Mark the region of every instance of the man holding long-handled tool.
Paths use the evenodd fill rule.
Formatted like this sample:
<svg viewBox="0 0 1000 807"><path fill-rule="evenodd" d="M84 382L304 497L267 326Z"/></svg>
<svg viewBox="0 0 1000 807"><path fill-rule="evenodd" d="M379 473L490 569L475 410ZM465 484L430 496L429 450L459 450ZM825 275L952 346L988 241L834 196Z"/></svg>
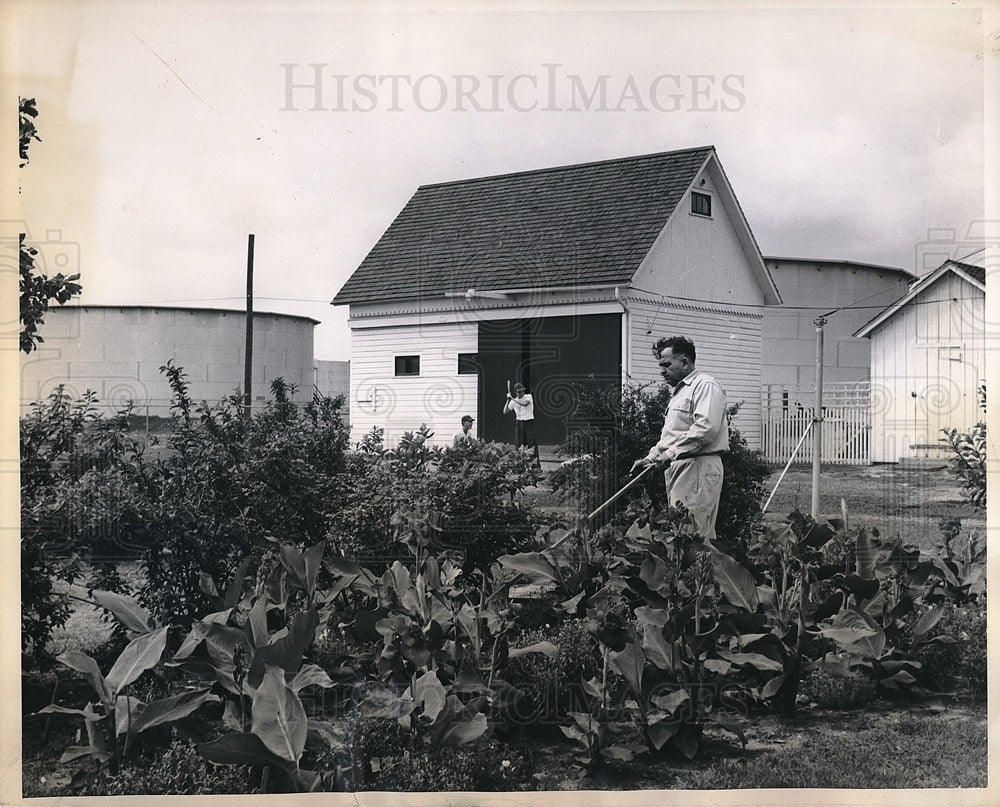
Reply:
<svg viewBox="0 0 1000 807"><path fill-rule="evenodd" d="M665 480L668 502L673 505L679 502L685 506L693 518L697 532L708 542L716 538L715 526L723 478L722 455L729 450L729 433L725 392L717 380L695 368L696 353L694 344L688 338L676 336L657 340L653 348L662 376L673 389L659 440L645 456L634 463L630 472L647 471L652 465L665 465Z"/></svg>

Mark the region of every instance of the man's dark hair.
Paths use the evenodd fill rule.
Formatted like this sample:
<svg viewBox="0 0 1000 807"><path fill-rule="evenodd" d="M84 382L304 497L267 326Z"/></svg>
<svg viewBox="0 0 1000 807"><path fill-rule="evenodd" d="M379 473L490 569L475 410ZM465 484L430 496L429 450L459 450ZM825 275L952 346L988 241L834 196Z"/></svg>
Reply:
<svg viewBox="0 0 1000 807"><path fill-rule="evenodd" d="M654 356L659 358L661 352L666 348L670 348L675 355L687 357L693 365L696 361L696 352L694 343L688 338L682 336L662 337L653 345L652 351Z"/></svg>

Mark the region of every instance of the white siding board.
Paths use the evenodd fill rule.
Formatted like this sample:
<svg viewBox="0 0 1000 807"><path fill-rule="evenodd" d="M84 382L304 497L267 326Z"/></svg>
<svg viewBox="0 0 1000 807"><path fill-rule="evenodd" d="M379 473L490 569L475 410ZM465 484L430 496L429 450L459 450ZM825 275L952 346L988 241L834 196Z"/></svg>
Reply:
<svg viewBox="0 0 1000 807"><path fill-rule="evenodd" d="M396 444L404 433L427 425L434 433L433 443L446 445L460 429L460 416L477 412L477 376L457 374L458 354L478 352L478 327L476 323L459 322L448 324L415 323L408 326L356 329L352 331L351 392L351 440L356 443L374 427L384 428L386 446ZM395 357L401 355L420 355L420 376L395 377Z"/></svg>
<svg viewBox="0 0 1000 807"><path fill-rule="evenodd" d="M761 318L755 314L738 313L728 309L723 311L690 310L644 302L630 302L629 306L631 339L630 378L637 383L661 383L658 366L651 350L652 344L662 336L685 335L694 342L697 350L697 367L718 379L725 389L729 403L744 402L734 422L753 449L760 446L761 390Z"/></svg>
<svg viewBox="0 0 1000 807"><path fill-rule="evenodd" d="M976 389L985 373L985 294L950 271L872 332L872 461L877 462L895 462L902 458L914 456L941 456L938 450L911 447L939 443L942 428L966 429L980 419Z"/></svg>

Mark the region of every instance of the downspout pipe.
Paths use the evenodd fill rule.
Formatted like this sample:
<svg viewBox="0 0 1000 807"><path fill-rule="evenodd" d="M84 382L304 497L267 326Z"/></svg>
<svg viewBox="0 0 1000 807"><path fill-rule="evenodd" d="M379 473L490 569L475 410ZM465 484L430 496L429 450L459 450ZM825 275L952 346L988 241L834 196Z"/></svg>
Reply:
<svg viewBox="0 0 1000 807"><path fill-rule="evenodd" d="M623 312L623 321L624 335L622 368L623 372L622 386L624 389L625 381L630 375L631 337L631 322L630 324L631 313L622 294L619 286L614 286L614 292L615 300L622 306Z"/></svg>

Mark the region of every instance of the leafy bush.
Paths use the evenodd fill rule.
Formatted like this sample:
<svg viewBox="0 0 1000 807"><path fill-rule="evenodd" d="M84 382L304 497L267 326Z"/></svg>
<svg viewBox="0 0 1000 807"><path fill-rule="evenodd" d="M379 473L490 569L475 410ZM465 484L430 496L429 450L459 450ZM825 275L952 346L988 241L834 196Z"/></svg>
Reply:
<svg viewBox="0 0 1000 807"><path fill-rule="evenodd" d="M361 720L356 741L358 754L365 762L364 790L407 792L485 792L523 790L529 788L531 764L520 752L493 738L484 738L463 746L436 753L413 734L402 729L398 724L385 721Z"/></svg>
<svg viewBox="0 0 1000 807"><path fill-rule="evenodd" d="M545 641L550 642L559 649L555 660L535 653L511 660L504 671L504 677L509 683L525 692L528 703L519 709L518 715L523 723L538 723L554 725L565 721L569 712L587 708L583 684L599 672L602 660L599 644L583 619L570 618L552 625L527 631L519 637L518 644L526 646Z"/></svg>
<svg viewBox="0 0 1000 807"><path fill-rule="evenodd" d="M868 705L878 697L878 686L872 678L863 673L853 672L847 676L837 676L822 670L817 670L809 675L802 684L801 693L807 698L826 708L837 710L857 709Z"/></svg>
<svg viewBox="0 0 1000 807"><path fill-rule="evenodd" d="M536 519L517 501L517 494L539 481L541 474L529 453L505 444L479 441L456 447L431 447L426 439L431 435L425 428L404 435L397 447L381 451L360 451L347 456L342 495L344 506L331 516L331 532L340 552L379 572L396 560L407 558L411 553L395 539L396 521L405 513L419 513L431 521L430 546L436 552L454 552L467 574L475 568L488 577L493 563L500 554L523 549L534 541Z"/></svg>
<svg viewBox="0 0 1000 807"><path fill-rule="evenodd" d="M946 605L941 619L933 633L937 637L946 637L947 641L923 644L916 652L916 656L923 664L924 679L933 683L942 683L976 699L985 699L987 691L987 639L986 606L985 600L980 599L960 604L950 603Z"/></svg>
<svg viewBox="0 0 1000 807"><path fill-rule="evenodd" d="M952 455L949 461L950 470L959 480L970 503L982 510L986 509L987 477L987 437L985 420L980 420L967 432L962 432L955 428L942 430ZM984 384L977 390L981 409L985 414L986 402L986 392Z"/></svg>
<svg viewBox="0 0 1000 807"><path fill-rule="evenodd" d="M138 470L127 493L118 484L120 506L115 515L124 532L123 543L141 562L148 580L139 597L158 618L185 625L210 608L213 599L199 586L200 574L206 573L222 585L243 556L260 556L278 540L299 546L325 539L331 511L337 508L348 433L339 415L343 400L316 396L302 407L291 400L293 389L278 378L271 384L272 397L262 410L247 418L240 396L233 396L215 405L193 405L183 370L169 363L163 369L174 392L171 427L166 440L171 450ZM81 508L100 506L107 499L94 493L90 506L81 501Z"/></svg>
<svg viewBox="0 0 1000 807"><path fill-rule="evenodd" d="M255 785L253 769L249 766L220 766L207 763L190 743L176 738L165 750L156 749L153 753L130 764L121 766L113 776L99 776L83 794L116 796L139 795L197 795L254 794L258 792Z"/></svg>
<svg viewBox="0 0 1000 807"><path fill-rule="evenodd" d="M52 587L56 579L70 584L82 576L79 554L91 559L119 539L120 523L117 516L120 485L108 482L113 477L125 477L142 462L142 444L128 433L128 408L109 418L99 414L96 396L91 390L75 401L61 384L45 401L35 402L20 423L22 648L26 661L41 662L52 630L64 624L70 613L67 598Z"/></svg>
<svg viewBox="0 0 1000 807"><path fill-rule="evenodd" d="M622 389L590 386L578 387L578 404L569 421L569 436L558 451L571 459L551 473L548 481L553 490L574 503L581 512L590 512L626 483L634 460L647 454L651 446L659 440L670 395L669 387L664 384L654 387L627 382ZM760 452L751 450L739 430L730 426L730 451L723 456L724 476L716 527L718 537L729 542L746 542L762 522L761 506L765 481L771 472ZM665 493L663 475L655 472L642 483L652 497L662 497ZM729 408L730 419L738 411L740 403Z"/></svg>

